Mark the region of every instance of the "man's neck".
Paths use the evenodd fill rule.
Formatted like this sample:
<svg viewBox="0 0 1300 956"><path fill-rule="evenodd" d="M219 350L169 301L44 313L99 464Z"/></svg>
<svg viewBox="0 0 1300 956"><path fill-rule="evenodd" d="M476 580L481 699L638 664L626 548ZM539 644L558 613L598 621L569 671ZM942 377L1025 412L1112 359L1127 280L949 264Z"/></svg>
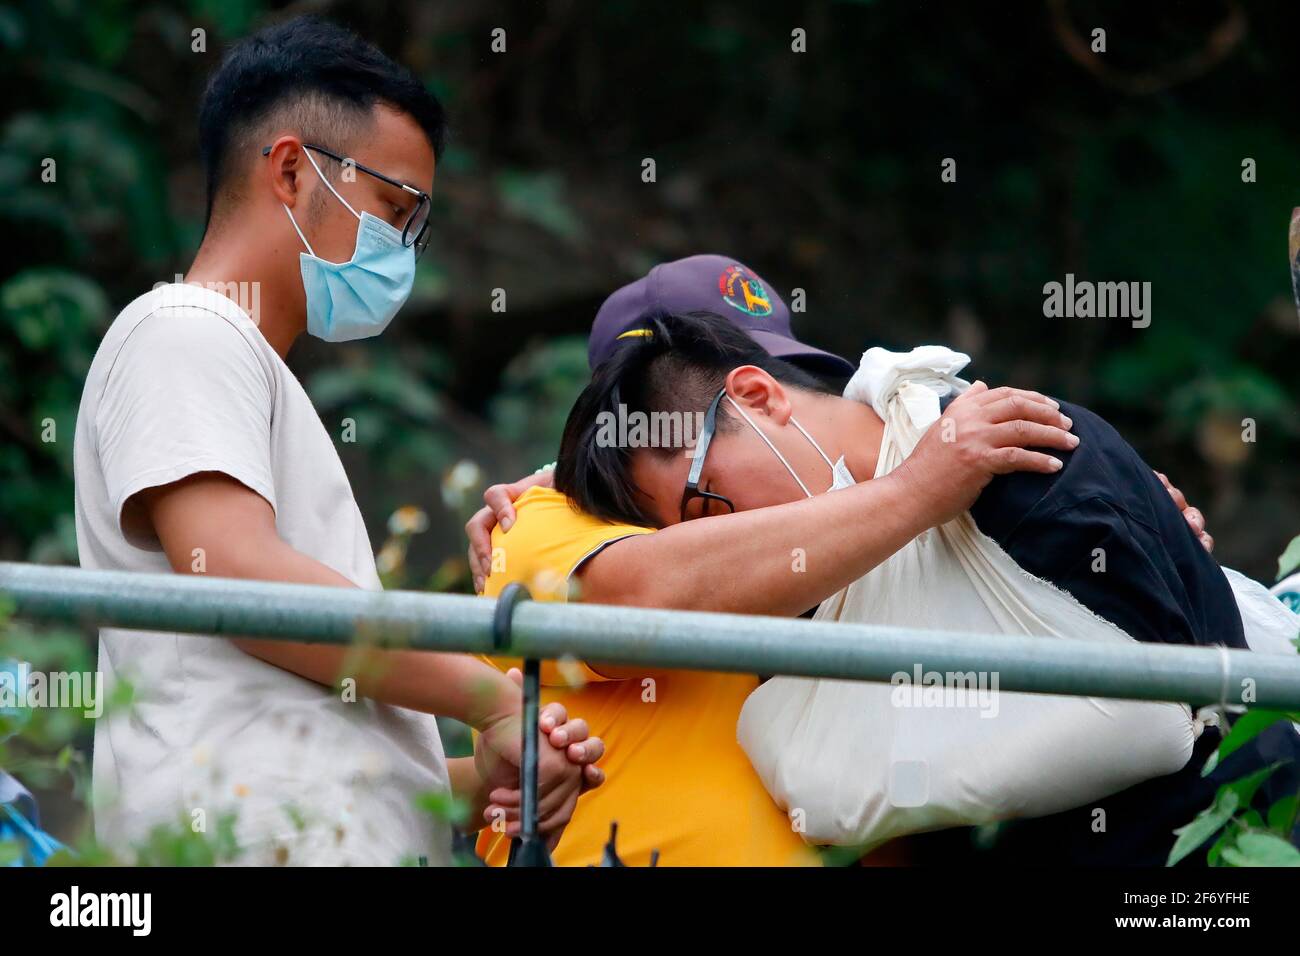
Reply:
<svg viewBox="0 0 1300 956"><path fill-rule="evenodd" d="M267 342L284 359L297 337L305 330L305 298L298 269L298 251L262 237L223 232L217 236L206 237L185 277L186 282L200 284L230 298L248 313Z"/></svg>
<svg viewBox="0 0 1300 956"><path fill-rule="evenodd" d="M869 405L836 396L819 397L819 403L824 405L823 417L826 424L826 433L832 436L831 445L826 451L834 462L842 454L849 470L858 482L874 478L884 429L884 423Z"/></svg>

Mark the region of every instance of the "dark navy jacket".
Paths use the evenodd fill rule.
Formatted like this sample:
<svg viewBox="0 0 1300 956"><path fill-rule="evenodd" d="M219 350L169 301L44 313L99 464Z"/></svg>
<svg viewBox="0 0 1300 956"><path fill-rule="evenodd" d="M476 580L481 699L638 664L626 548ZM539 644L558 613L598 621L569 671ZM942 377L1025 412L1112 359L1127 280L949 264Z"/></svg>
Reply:
<svg viewBox="0 0 1300 956"><path fill-rule="evenodd" d="M1214 558L1205 551L1153 471L1108 423L1083 407L1061 403L1081 441L1073 452L1051 451L1065 463L1056 475L1018 473L993 479L970 511L978 526L1026 570L1070 592L1080 602L1139 641L1245 648L1242 624L1230 586ZM1255 806L1265 808L1274 800L1300 789L1300 740L1290 726L1281 723L1232 756L1207 779L1199 771L1220 740L1217 731L1207 728L1184 770L1065 813L1001 826L991 854L981 854L980 861L1018 863L1115 864L1164 865L1175 838L1171 833L1212 803L1218 785L1278 760L1291 760L1259 791ZM950 857L958 847L952 837L937 836L915 847L926 857ZM1106 833L1093 832L1094 810L1105 809ZM1102 549L1105 570L1094 570L1096 549ZM1193 854L1188 863L1204 863L1204 850Z"/></svg>

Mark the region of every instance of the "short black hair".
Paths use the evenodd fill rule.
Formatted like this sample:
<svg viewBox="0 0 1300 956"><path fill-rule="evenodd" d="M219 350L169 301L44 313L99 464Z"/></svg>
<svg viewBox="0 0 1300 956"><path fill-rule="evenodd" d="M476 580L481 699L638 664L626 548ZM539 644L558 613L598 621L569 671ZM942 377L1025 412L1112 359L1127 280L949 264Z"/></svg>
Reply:
<svg viewBox="0 0 1300 956"><path fill-rule="evenodd" d="M304 139L340 150L347 146L337 140L353 135L363 126L376 104L385 104L411 117L425 133L438 160L446 146L447 120L442 104L413 73L346 28L317 17L302 16L269 26L233 44L209 79L199 110L199 142L207 179L207 216L210 222L220 194L242 162L252 162L263 144L256 139L271 122L290 122Z"/></svg>
<svg viewBox="0 0 1300 956"><path fill-rule="evenodd" d="M729 320L712 312L694 312L682 315L660 315L645 322L644 332L618 349L594 371L592 380L579 396L566 422L554 474L555 487L580 509L604 520L641 525L655 525L655 520L643 510L636 497L638 490L630 475L632 449L598 439L604 423L637 412L649 417L663 412L684 414L703 413L717 396L731 370L744 365L755 365L786 386L827 394L837 394L832 386L790 362L774 357ZM735 425L723 402L717 409L717 431L725 431ZM650 453L666 456L681 453L681 447L649 446Z"/></svg>

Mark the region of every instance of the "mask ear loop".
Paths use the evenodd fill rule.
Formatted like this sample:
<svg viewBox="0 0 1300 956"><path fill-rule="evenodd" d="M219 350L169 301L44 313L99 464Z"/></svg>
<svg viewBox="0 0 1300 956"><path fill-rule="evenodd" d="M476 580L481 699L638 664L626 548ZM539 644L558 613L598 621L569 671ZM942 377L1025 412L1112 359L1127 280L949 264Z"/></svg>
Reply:
<svg viewBox="0 0 1300 956"><path fill-rule="evenodd" d="M351 206L334 188L323 174L311 154L310 150L304 147L303 152L309 162L317 173L320 180L341 203L360 221L361 218ZM299 228L291 211L287 205L282 204L294 228L310 255L315 256L314 251Z"/></svg>
<svg viewBox="0 0 1300 956"><path fill-rule="evenodd" d="M819 445L801 424L791 415L791 422L814 448L834 473L835 466Z"/></svg>
<svg viewBox="0 0 1300 956"><path fill-rule="evenodd" d="M740 406L728 394L727 399L741 416L767 445L781 462L797 483L806 496L810 498L814 497L782 454L764 433L753 422Z"/></svg>
<svg viewBox="0 0 1300 956"><path fill-rule="evenodd" d="M298 227L291 211L287 205L282 204L296 232L311 256L315 257L314 251L306 239L300 228Z"/></svg>
<svg viewBox="0 0 1300 956"><path fill-rule="evenodd" d="M323 174L319 168L311 154L310 150L304 147L303 151L309 161L317 173L321 181L340 202L360 221L361 217L353 208L337 191Z"/></svg>

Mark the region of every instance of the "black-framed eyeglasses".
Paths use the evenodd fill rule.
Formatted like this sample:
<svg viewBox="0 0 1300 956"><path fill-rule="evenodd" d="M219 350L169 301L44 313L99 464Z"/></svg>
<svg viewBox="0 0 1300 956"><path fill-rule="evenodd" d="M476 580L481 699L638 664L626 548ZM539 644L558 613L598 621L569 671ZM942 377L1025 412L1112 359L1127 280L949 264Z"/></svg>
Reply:
<svg viewBox="0 0 1300 956"><path fill-rule="evenodd" d="M726 509L727 513L735 513L734 503L724 496L700 489L699 484L707 452L716 431L716 418L719 405L726 391L722 388L711 403L705 415L700 434L697 439L681 502L681 521L687 521L694 517L700 517L712 514L714 501ZM703 499L697 515L692 516L688 515L689 506L695 499Z"/></svg>
<svg viewBox="0 0 1300 956"><path fill-rule="evenodd" d="M431 203L430 195L420 190L319 145L304 143L302 148L312 150L340 163L352 165L354 168L416 197L416 206L409 216L402 230L402 241L405 246L414 247L415 255L417 259L423 254L431 238L429 226ZM262 151L263 157L270 154L272 146L265 146Z"/></svg>

